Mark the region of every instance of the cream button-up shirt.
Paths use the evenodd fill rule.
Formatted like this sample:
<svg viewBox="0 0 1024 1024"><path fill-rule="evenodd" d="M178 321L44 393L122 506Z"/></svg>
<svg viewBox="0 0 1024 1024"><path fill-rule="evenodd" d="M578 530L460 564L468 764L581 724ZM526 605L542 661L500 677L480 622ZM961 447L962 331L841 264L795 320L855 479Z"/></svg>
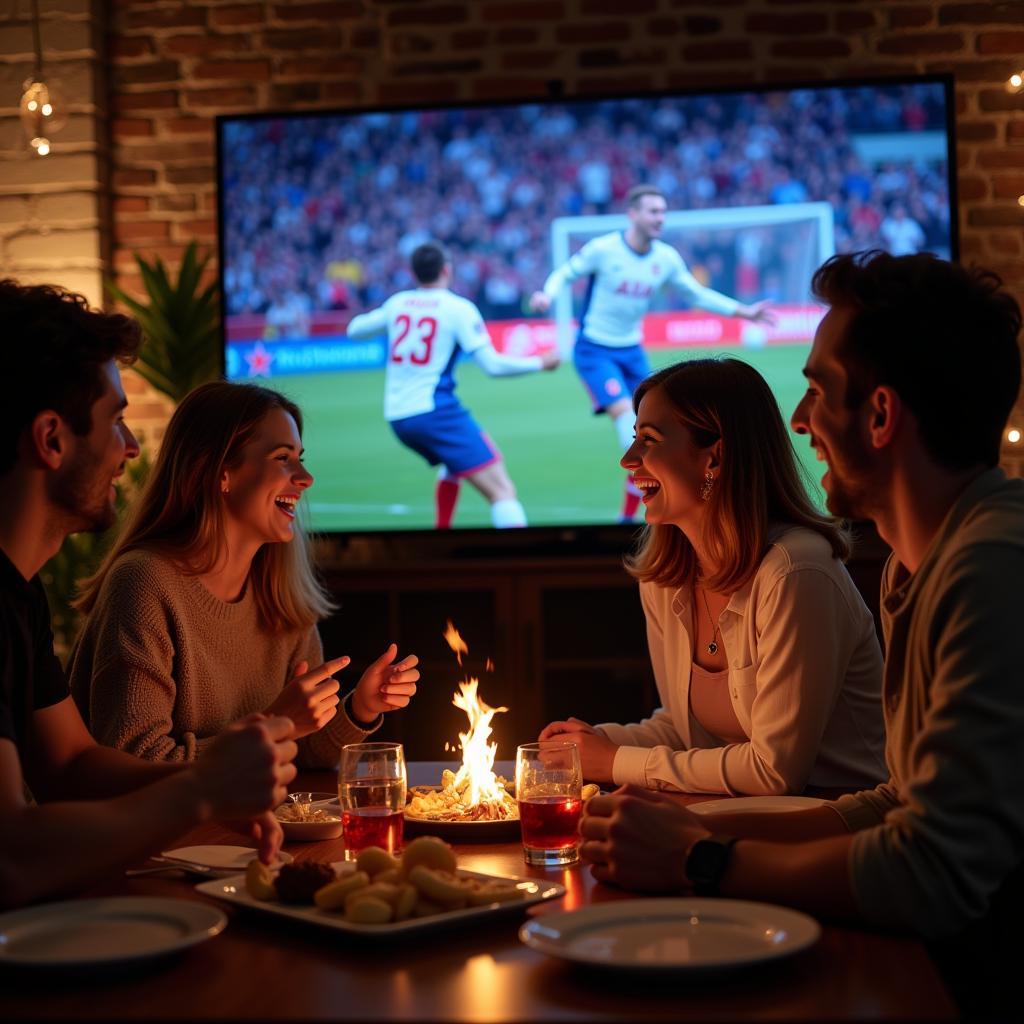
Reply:
<svg viewBox="0 0 1024 1024"><path fill-rule="evenodd" d="M807 528L778 526L769 534L770 545L754 577L732 596L718 623L728 662L728 687L733 710L748 740L726 744L703 729L690 712L689 699L693 641L690 633L692 590L687 586L674 590L643 582L639 587L647 622L648 643L661 704L648 719L636 724L603 724L597 728L619 746L612 768L615 783L634 783L653 789L744 795L800 793L807 786L852 787L873 785L887 777L881 694L882 659L871 615L849 575L824 538Z"/></svg>

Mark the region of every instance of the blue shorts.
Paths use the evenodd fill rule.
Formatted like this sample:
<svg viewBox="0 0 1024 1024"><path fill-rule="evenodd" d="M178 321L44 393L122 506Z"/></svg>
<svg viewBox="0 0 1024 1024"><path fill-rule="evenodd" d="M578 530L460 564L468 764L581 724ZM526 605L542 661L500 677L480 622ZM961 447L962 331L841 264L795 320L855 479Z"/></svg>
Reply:
<svg viewBox="0 0 1024 1024"><path fill-rule="evenodd" d="M636 387L651 373L651 368L646 354L640 345L613 347L598 344L580 335L575 344L573 354L574 365L592 400L595 414L600 414L612 403L623 398L631 400Z"/></svg>
<svg viewBox="0 0 1024 1024"><path fill-rule="evenodd" d="M501 454L466 409L460 405L451 405L425 413L391 421L390 426L401 443L424 458L432 467L442 463L453 476L464 476L482 469L500 459Z"/></svg>

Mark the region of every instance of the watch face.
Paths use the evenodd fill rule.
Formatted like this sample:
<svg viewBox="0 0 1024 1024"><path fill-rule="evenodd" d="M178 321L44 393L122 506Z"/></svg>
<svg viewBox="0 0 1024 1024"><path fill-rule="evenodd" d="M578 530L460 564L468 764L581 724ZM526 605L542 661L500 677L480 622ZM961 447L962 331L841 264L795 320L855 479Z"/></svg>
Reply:
<svg viewBox="0 0 1024 1024"><path fill-rule="evenodd" d="M732 847L736 840L729 838L724 840L713 837L697 841L692 847L686 862L686 872L697 893L701 895L710 895L717 894L718 884L730 858Z"/></svg>

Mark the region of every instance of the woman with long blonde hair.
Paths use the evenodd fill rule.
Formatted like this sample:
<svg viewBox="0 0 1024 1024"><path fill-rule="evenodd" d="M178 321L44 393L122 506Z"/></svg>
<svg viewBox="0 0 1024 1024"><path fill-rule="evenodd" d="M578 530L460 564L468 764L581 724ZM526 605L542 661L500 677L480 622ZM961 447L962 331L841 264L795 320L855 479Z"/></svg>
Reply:
<svg viewBox="0 0 1024 1024"><path fill-rule="evenodd" d="M838 788L871 786L887 777L880 691L882 660L872 618L843 564L850 551L848 537L837 523L815 510L800 479L796 458L774 396L758 372L738 359L697 359L662 369L643 382L634 394L635 440L621 460L642 493L647 525L627 569L638 579L661 706L641 724L592 726L577 718L550 723L540 736L570 739L580 746L586 776L594 781L637 784L654 789L757 795L798 794L808 786Z"/></svg>
<svg viewBox="0 0 1024 1024"><path fill-rule="evenodd" d="M382 713L407 706L416 689L416 656L398 660L395 644L368 668L350 695L339 702L339 683L331 676L350 662L346 656L325 662L316 623L333 609L329 598L315 576L307 539L297 517L301 497L314 480L303 464L299 407L277 392L256 385L215 382L195 388L173 413L153 469L118 538L96 573L83 583L77 606L89 616L72 654L69 677L76 702L97 740L154 761L193 760L226 723L255 712L292 718L304 768L334 766L340 745L358 741L380 724Z"/></svg>

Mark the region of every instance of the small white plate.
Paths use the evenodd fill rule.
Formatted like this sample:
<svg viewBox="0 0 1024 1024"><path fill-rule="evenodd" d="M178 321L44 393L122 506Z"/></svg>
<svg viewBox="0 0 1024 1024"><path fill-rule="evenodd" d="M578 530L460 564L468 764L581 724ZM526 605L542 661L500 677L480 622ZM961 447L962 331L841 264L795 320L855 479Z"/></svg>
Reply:
<svg viewBox="0 0 1024 1024"><path fill-rule="evenodd" d="M235 873L244 871L249 862L257 857L258 851L254 848L229 845L197 845L165 851L160 855L169 860L177 860L199 864L220 872ZM291 854L280 851L277 856L280 863L289 863L294 859Z"/></svg>
<svg viewBox="0 0 1024 1024"><path fill-rule="evenodd" d="M197 892L256 910L279 915L337 931L368 937L385 937L452 926L468 925L475 921L520 912L531 905L563 896L566 890L562 884L545 880L514 876L497 876L460 869L458 875L488 881L514 882L525 894L518 900L448 911L425 917L384 924L357 924L346 921L341 913L323 910L312 905L285 904L277 901L258 901L247 893L244 875L208 881L196 886ZM341 862L331 865L340 876L356 869L353 862Z"/></svg>
<svg viewBox="0 0 1024 1024"><path fill-rule="evenodd" d="M790 812L818 807L827 803L823 799L801 796L756 796L721 799L688 804L687 809L695 814L733 813L769 813Z"/></svg>
<svg viewBox="0 0 1024 1024"><path fill-rule="evenodd" d="M815 943L821 935L818 923L802 913L773 905L723 899L660 899L623 900L595 905L569 912L541 915L524 924L519 931L520 940L537 951L572 962L599 967L657 971L666 970L696 971L740 967L790 955Z"/></svg>
<svg viewBox="0 0 1024 1024"><path fill-rule="evenodd" d="M103 899L72 900L46 904L0 914L0 965L76 967L135 961L184 949L213 937L225 928L228 920L221 910L199 901L136 897L115 897Z"/></svg>

